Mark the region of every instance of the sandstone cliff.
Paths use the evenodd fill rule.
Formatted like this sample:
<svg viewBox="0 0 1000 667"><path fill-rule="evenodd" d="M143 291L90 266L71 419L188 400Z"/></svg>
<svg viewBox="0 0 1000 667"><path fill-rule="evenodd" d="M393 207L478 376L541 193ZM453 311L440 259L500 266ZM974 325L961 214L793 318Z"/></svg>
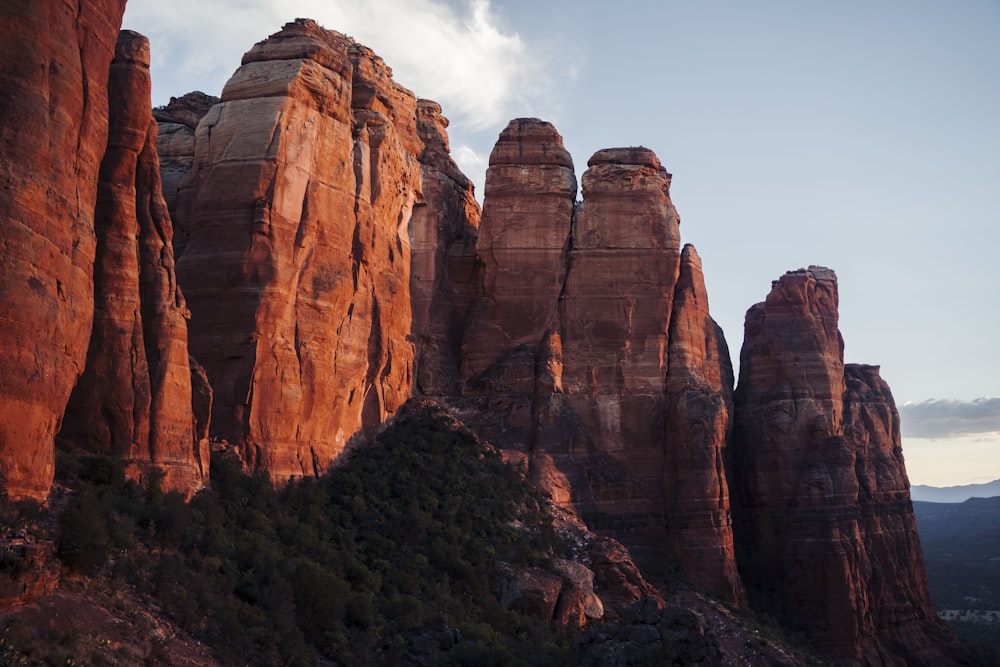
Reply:
<svg viewBox="0 0 1000 667"><path fill-rule="evenodd" d="M192 313L192 349L215 386L213 432L242 446L249 466L269 471L275 479L322 472L354 437L368 437L409 396L413 380L410 219L413 206L421 198L421 154L428 177L439 177L414 237L420 241L419 259L432 295L446 272L421 254L438 257L438 224L450 226L460 248L465 226L475 227L476 209L469 184L446 158L443 124L428 106L418 119L416 97L393 81L390 70L375 54L344 36L300 19L251 49L223 91L222 99L197 126L189 220L184 205L177 210L191 237L177 270ZM433 312L424 296L420 322L427 323Z"/></svg>
<svg viewBox="0 0 1000 667"><path fill-rule="evenodd" d="M471 310L461 350L465 398L473 401L464 416L505 448L522 451L530 477L558 503L579 512L593 529L621 539L646 566L678 568L689 579L738 604L743 590L736 571L723 457L729 432L732 374L725 341L709 315L699 260L692 247L687 250L682 283L679 220L669 196L670 177L652 152L641 147L597 151L583 177L583 202L576 204L572 161L554 127L536 119L516 119L501 134L490 160L478 246L477 297ZM683 304L683 313L672 329L675 304Z"/></svg>
<svg viewBox="0 0 1000 667"><path fill-rule="evenodd" d="M0 84L5 96L0 110L0 340L0 474L9 497L45 498L54 475L54 439L70 392L84 366L93 311L94 214L98 171L107 140L107 88L109 68L126 0L106 0L80 4L66 0L4 3L0 8Z"/></svg>
<svg viewBox="0 0 1000 667"><path fill-rule="evenodd" d="M174 275L171 222L161 193L156 145L157 127L150 110L149 41L133 31L120 32L108 84L110 107L108 144L101 166L95 215L97 247L94 271L94 318L85 369L71 395L58 439L62 445L121 456L140 475L156 465L166 473L163 487L189 494L202 486L208 474L207 442L197 438L192 405L192 388L187 345L187 310Z"/></svg>
<svg viewBox="0 0 1000 667"><path fill-rule="evenodd" d="M760 601L775 606L789 621L803 628L822 652L847 664L948 665L947 634L931 606L900 444L899 417L888 388L874 366L844 365L838 322L837 277L829 269L814 267L788 273L776 282L766 300L748 311L736 401L734 456L734 506L741 565Z"/></svg>

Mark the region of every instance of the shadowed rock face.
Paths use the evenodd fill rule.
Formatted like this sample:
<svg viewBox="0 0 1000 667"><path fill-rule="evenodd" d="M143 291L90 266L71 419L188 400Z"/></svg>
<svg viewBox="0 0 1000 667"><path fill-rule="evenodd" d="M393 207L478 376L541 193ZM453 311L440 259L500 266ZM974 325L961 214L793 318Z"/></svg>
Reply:
<svg viewBox="0 0 1000 667"><path fill-rule="evenodd" d="M622 540L648 563L662 564L669 543L668 563L721 596L739 604L743 595L735 567L723 453L729 431L732 373L724 340L708 313L700 262L692 247L687 250L683 283L678 217L669 197L670 176L653 153L645 148L608 149L595 153L583 178L583 203L574 206L575 188L571 160L553 126L537 119L516 119L501 134L490 160L477 254L480 260L478 292L461 349L466 396L479 401L465 416L497 442L525 453L530 477L558 503L579 511L593 528ZM678 325L670 327L677 302L685 308Z"/></svg>
<svg viewBox="0 0 1000 667"><path fill-rule="evenodd" d="M701 262L694 246L687 244L682 251L680 273L675 292L669 339L669 361L666 379L665 451L663 474L664 497L667 516L667 551L683 572L698 588L735 602L744 601L743 585L736 568L727 475L724 460L731 432L733 374L728 348L721 330L710 316Z"/></svg>
<svg viewBox="0 0 1000 667"><path fill-rule="evenodd" d="M583 201L575 214L566 284L559 303L562 340L562 389L590 438L586 475L592 524L599 530L607 530L631 548L645 547L662 552L665 535L664 495L662 474L664 463L664 394L668 360L668 333L680 263L679 219L669 196L670 177L651 150L642 147L600 150L591 158L582 179Z"/></svg>
<svg viewBox="0 0 1000 667"><path fill-rule="evenodd" d="M0 108L0 353L0 469L8 496L40 499L47 496L54 472L54 440L69 394L84 366L93 312L94 213L99 166L107 141L107 93L108 73L126 1L110 0L82 3L54 0L47 2L4 2L0 8L0 86L4 93Z"/></svg>
<svg viewBox="0 0 1000 667"><path fill-rule="evenodd" d="M391 71L374 54L343 36L302 19L253 47L197 130L189 243L177 269L192 313L192 350L214 384L213 433L242 445L249 467L269 471L275 479L322 472L356 433L370 433L409 396L412 379L409 222L412 206L420 195L420 152L415 97L391 79Z"/></svg>
<svg viewBox="0 0 1000 667"><path fill-rule="evenodd" d="M177 98L171 98L168 105L153 110L153 115L159 125L156 146L160 161L160 168L163 196L172 219L175 223L173 245L175 258L180 258L187 243L188 229L176 227L179 217L186 220L190 218L190 214L178 216L178 207L190 207L191 183L188 176L193 166L195 147L195 134L198 123L220 99L196 90Z"/></svg>
<svg viewBox="0 0 1000 667"><path fill-rule="evenodd" d="M476 239L480 220L480 208L474 197L473 184L458 168L450 154L446 129L449 121L441 115L441 106L431 100L417 100L417 130L424 149L419 156L423 198L414 209L410 222L411 266L410 286L413 338L416 345L416 358L414 362L415 393L436 396L459 393L459 370L463 327L475 292L474 276Z"/></svg>
<svg viewBox="0 0 1000 667"><path fill-rule="evenodd" d="M190 494L202 486L207 476L208 457L207 444L196 439L187 344L187 309L174 276L171 223L161 191L156 146L157 126L150 111L149 41L140 34L125 30L119 35L108 86L110 105L108 146L101 167L95 218L97 249L94 271L95 311L86 367L68 402L59 441L92 452L120 455L139 476L155 465L165 471L164 488Z"/></svg>
<svg viewBox="0 0 1000 667"><path fill-rule="evenodd" d="M791 621L800 624L824 653L852 663L911 665L949 664L948 635L934 614L910 500L899 435L899 418L891 395L876 366L843 365L838 321L836 276L828 268L812 267L788 273L776 282L766 300L748 311L736 406L734 465L736 531L744 568L754 589L764 592Z"/></svg>

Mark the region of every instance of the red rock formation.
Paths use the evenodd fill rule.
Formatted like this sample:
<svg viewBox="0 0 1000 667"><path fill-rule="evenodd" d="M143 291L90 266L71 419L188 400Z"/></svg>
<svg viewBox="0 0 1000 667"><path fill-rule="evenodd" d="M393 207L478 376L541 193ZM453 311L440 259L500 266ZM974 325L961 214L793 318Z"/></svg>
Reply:
<svg viewBox="0 0 1000 667"><path fill-rule="evenodd" d="M208 453L195 439L187 342L187 310L174 276L171 223L160 188L155 125L150 111L149 41L133 31L120 32L108 86L111 103L108 146L101 167L95 218L97 249L94 272L95 314L85 369L69 400L59 440L69 446L121 455L139 475L154 465L165 471L164 487L189 494L202 486L207 473Z"/></svg>
<svg viewBox="0 0 1000 667"><path fill-rule="evenodd" d="M502 132L491 154L485 184L483 215L477 245L477 255L481 264L481 288L466 329L462 351L462 375L479 392L533 394L536 352L551 330L557 329L557 302L565 281L567 245L577 189L572 160L563 146L562 138L551 124L534 118L512 120Z"/></svg>
<svg viewBox="0 0 1000 667"><path fill-rule="evenodd" d="M668 359L668 330L680 262L679 219L669 197L670 177L650 149L623 148L598 151L590 160L582 181L583 201L575 217L567 280L559 302L562 338L562 388L589 435L593 448L587 454L588 481L593 497L593 529L606 530L631 547L641 545L660 551L664 539L663 470L664 388Z"/></svg>
<svg viewBox="0 0 1000 667"><path fill-rule="evenodd" d="M301 19L251 49L223 91L222 99L199 124L196 141L189 244L177 268L192 314L192 350L214 384L213 432L243 446L249 466L269 471L276 479L322 472L358 431L372 431L408 397L411 383L409 272L410 252L407 230L411 208L420 191L415 97L390 79L391 71L371 53L343 36Z"/></svg>
<svg viewBox="0 0 1000 667"><path fill-rule="evenodd" d="M415 391L424 395L439 396L459 393L459 365L462 334L469 307L474 296L475 249L480 212L471 181L460 171L451 156L446 131L448 122L437 103L427 100L418 100L417 129L424 148L419 157L422 179L423 198L414 209L409 226L411 249L411 274L410 285L413 337L416 344L416 358L414 363Z"/></svg>
<svg viewBox="0 0 1000 667"><path fill-rule="evenodd" d="M736 569L728 486L724 460L731 430L733 374L727 345L720 329L710 316L700 258L692 244L683 247L679 279L675 290L669 338L669 359L666 383L665 451L663 477L667 518L667 549L670 557L697 588L737 604L744 600L743 586Z"/></svg>
<svg viewBox="0 0 1000 667"><path fill-rule="evenodd" d="M178 206L190 207L191 183L187 177L193 166L195 147L195 133L198 123L220 99L195 90L178 98L172 97L168 105L153 110L153 115L159 125L156 147L159 156L162 190L172 220L176 223L180 219L190 219L190 214L178 216ZM187 244L188 230L174 225L174 255L178 260Z"/></svg>
<svg viewBox="0 0 1000 667"><path fill-rule="evenodd" d="M873 366L843 366L843 345L837 325L837 287L835 273L820 266L788 273L776 281L766 301L749 309L736 402L734 455L736 532L744 569L755 592L770 599L793 624L802 626L820 650L845 664L948 665L948 633L937 619L930 600L901 451L898 416L888 388Z"/></svg>
<svg viewBox="0 0 1000 667"><path fill-rule="evenodd" d="M107 80L126 0L102 0L85 3L56 0L49 2L4 2L0 8L0 89L4 90L0 111L0 297L0 474L9 497L46 497L54 474L53 439L72 388L83 369L93 310L94 215L98 170L107 140Z"/></svg>

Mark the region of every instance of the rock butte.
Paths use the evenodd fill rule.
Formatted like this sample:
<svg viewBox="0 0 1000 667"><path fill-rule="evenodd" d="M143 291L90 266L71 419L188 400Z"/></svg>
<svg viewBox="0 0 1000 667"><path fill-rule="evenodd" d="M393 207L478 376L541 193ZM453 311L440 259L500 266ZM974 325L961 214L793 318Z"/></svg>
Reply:
<svg viewBox="0 0 1000 667"><path fill-rule="evenodd" d="M700 257L682 243L668 174L652 151L638 146L595 152L581 180L581 203L571 157L553 125L530 117L510 121L491 154L481 217L470 183L451 159L442 108L401 88L379 56L343 35L299 19L249 50L219 99L191 93L156 111L160 140L148 102L148 43L127 31L113 46L125 2L106 0L76 8L64 2L2 6L0 83L11 93L0 107L0 244L0 401L0 470L9 496L44 498L52 481L55 433L68 446L120 455L139 476L154 466L166 469L168 485L190 493L205 480L208 432L235 445L248 469L267 471L275 480L322 473L351 442L361 447L400 406L442 405L498 447L544 491L587 544L590 567L561 561L558 580L529 571L510 573L503 593L508 604L568 627L615 616L658 639L684 614L659 612L663 601L641 572L677 572L695 587L738 606L768 590L779 614L800 624L823 655L840 664L951 664L952 640L932 609L909 498L893 398L875 366L844 365L837 316L836 276L820 266L788 273L748 315L737 390L724 337L710 316ZM173 223L179 231L175 281Z"/></svg>

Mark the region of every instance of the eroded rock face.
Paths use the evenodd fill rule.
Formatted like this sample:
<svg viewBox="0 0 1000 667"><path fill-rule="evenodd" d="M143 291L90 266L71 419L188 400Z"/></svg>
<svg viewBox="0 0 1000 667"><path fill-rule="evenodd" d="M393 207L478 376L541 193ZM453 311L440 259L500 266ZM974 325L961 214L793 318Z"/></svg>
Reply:
<svg viewBox="0 0 1000 667"><path fill-rule="evenodd" d="M267 470L276 479L323 472L353 436L369 434L410 395L413 354L409 292L410 250L407 228L411 210L421 191L415 97L392 80L390 70L371 53L344 36L301 19L253 47L197 130L189 243L177 268L192 314L192 350L214 384L213 433L240 445L250 467Z"/></svg>
<svg viewBox="0 0 1000 667"><path fill-rule="evenodd" d="M423 198L414 209L409 226L411 249L411 271L410 286L413 337L416 347L416 358L414 364L415 392L426 395L439 396L460 393L459 370L463 328L475 291L474 273L476 241L481 210L475 199L473 184L458 168L450 154L446 129L449 121L441 115L441 106L431 100L417 100L417 130L424 149L419 155Z"/></svg>
<svg viewBox="0 0 1000 667"><path fill-rule="evenodd" d="M99 168L107 141L107 93L108 73L126 0L107 0L83 3L55 0L51 2L7 2L0 7L0 87L4 91L0 111L0 357L0 472L9 497L45 498L54 475L54 439L69 395L84 366L93 312L94 213Z"/></svg>
<svg viewBox="0 0 1000 667"><path fill-rule="evenodd" d="M190 219L190 213L178 215L178 207L189 207L192 185L188 176L193 167L195 147L195 134L198 123L220 99L199 91L192 91L178 98L173 96L167 106L153 110L153 115L159 125L156 146L160 161L160 169L163 194L172 220L176 223L180 219ZM187 243L188 229L174 225L174 256L179 259Z"/></svg>
<svg viewBox="0 0 1000 667"><path fill-rule="evenodd" d="M662 552L665 530L663 478L664 454L664 385L668 367L668 333L680 263L679 219L669 197L670 177L651 150L641 148L599 150L590 160L582 179L583 201L575 215L567 281L559 303L562 339L562 389L589 435L590 450L587 454L587 483L592 499L592 528L609 531L632 548L641 546Z"/></svg>
<svg viewBox="0 0 1000 667"><path fill-rule="evenodd" d="M803 628L822 651L837 659L860 664L950 664L945 652L949 637L937 619L930 600L901 451L898 415L888 388L874 366L844 365L838 322L836 275L820 266L788 273L776 282L766 300L748 311L736 406L734 454L736 530L745 572L751 577L749 585L770 595L789 620Z"/></svg>
<svg viewBox="0 0 1000 667"><path fill-rule="evenodd" d="M149 41L133 31L121 31L110 71L108 94L111 101L108 146L102 162L95 215L97 250L94 271L94 320L85 369L70 398L59 437L60 443L93 452L121 455L139 476L155 465L165 471L164 488L189 494L202 486L207 475L208 451L196 439L187 344L187 308L174 276L171 223L161 191L156 146L157 126L150 111Z"/></svg>
<svg viewBox="0 0 1000 667"><path fill-rule="evenodd" d="M566 254L577 189L572 160L555 128L549 123L532 118L512 120L501 133L490 157L485 186L483 214L476 250L481 265L479 294L466 329L462 351L462 375L478 393L532 394L534 384L536 352L550 331L558 328L557 303L566 278L567 263Z"/></svg>
<svg viewBox="0 0 1000 667"><path fill-rule="evenodd" d="M477 251L480 262L478 291L461 351L466 396L479 401L472 420L494 441L523 454L529 477L558 504L576 509L594 529L622 540L644 564L662 563L669 542L668 562L725 598L739 604L743 596L735 567L723 454L729 432L732 374L724 339L709 315L699 261L692 247L688 252L686 280L678 285L681 263L679 220L669 196L670 176L653 153L644 147L598 150L583 177L583 203L576 203L571 160L553 126L536 119L517 119L503 131L492 154ZM675 302L685 304L682 320L671 330ZM670 366L671 344L679 356Z"/></svg>
<svg viewBox="0 0 1000 667"><path fill-rule="evenodd" d="M725 461L731 430L733 372L728 349L721 330L710 316L700 258L692 244L683 247L679 278L675 291L669 338L669 360L666 378L665 452L663 474L664 497L667 516L667 549L672 559L689 580L700 589L739 604L744 598L742 582L736 569L729 492Z"/></svg>

